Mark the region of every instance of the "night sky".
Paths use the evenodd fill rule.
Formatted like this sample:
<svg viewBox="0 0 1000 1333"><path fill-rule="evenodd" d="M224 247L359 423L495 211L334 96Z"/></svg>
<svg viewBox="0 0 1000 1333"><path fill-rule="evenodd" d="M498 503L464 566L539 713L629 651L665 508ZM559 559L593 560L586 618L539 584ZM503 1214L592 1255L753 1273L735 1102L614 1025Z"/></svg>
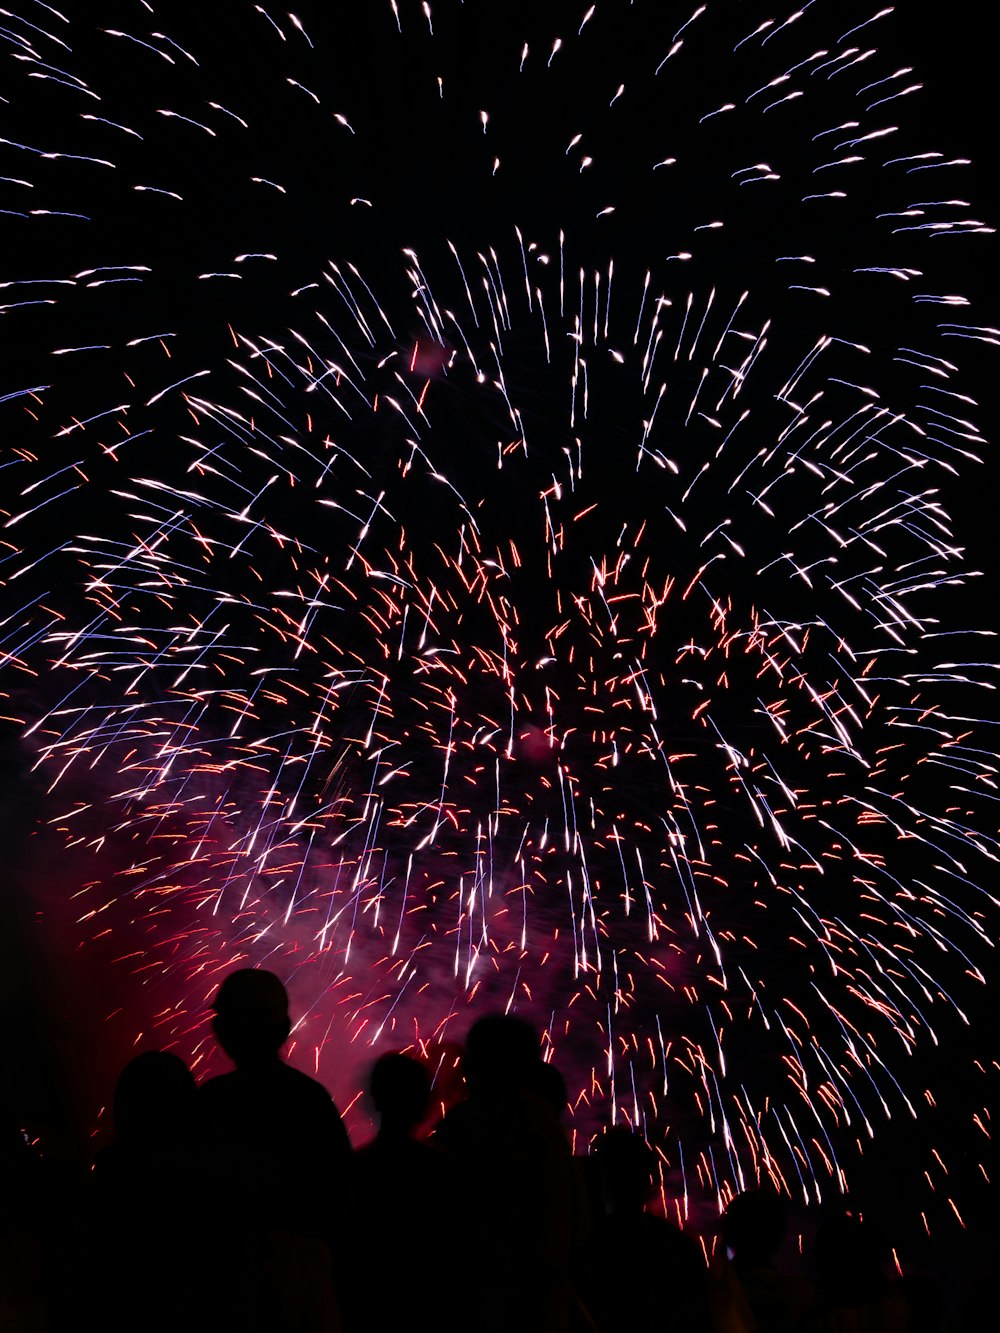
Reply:
<svg viewBox="0 0 1000 1333"><path fill-rule="evenodd" d="M10 868L3 955L9 1081L33 1122L77 1145L92 1131L120 1063L138 1046L174 1048L201 1073L217 1067L204 1015L218 977L240 963L274 968L303 1018L291 1056L349 1105L374 1054L407 1047L438 1066L477 1014L510 1006L534 1020L569 1083L578 1151L612 1118L637 1125L663 1147L668 1191L702 1210L760 1175L803 1203L892 1180L904 1209L945 1229L988 1206L986 1117L995 1082L996 798L995 398L994 77L981 12L963 0L934 18L815 0L798 17L755 3L456 4L268 5L19 0L2 28L3 414L4 816Z"/></svg>

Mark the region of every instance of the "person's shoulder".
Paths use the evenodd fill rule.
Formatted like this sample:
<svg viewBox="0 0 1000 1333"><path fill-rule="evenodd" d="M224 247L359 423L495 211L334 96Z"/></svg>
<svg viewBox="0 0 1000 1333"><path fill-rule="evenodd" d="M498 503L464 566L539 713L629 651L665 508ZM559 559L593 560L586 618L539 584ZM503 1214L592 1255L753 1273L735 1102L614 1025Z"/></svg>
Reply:
<svg viewBox="0 0 1000 1333"><path fill-rule="evenodd" d="M228 1095L239 1086L239 1081L236 1071L229 1071L222 1074L213 1076L199 1084L196 1090L196 1096L203 1102L210 1102Z"/></svg>
<svg viewBox="0 0 1000 1333"><path fill-rule="evenodd" d="M292 1066L282 1063L275 1084L276 1092L279 1088L281 1100L298 1108L298 1112L304 1117L303 1124L308 1123L324 1133L333 1133L346 1149L350 1147L348 1135L339 1111L326 1087L316 1079Z"/></svg>
<svg viewBox="0 0 1000 1333"><path fill-rule="evenodd" d="M697 1256L700 1262L702 1259L702 1251L695 1237L678 1226L671 1220L653 1213L645 1213L651 1230L662 1244L671 1246L678 1252Z"/></svg>
<svg viewBox="0 0 1000 1333"><path fill-rule="evenodd" d="M280 1079L290 1093L319 1102L332 1103L331 1095L324 1085L314 1078L293 1066L282 1062L278 1067L276 1078Z"/></svg>

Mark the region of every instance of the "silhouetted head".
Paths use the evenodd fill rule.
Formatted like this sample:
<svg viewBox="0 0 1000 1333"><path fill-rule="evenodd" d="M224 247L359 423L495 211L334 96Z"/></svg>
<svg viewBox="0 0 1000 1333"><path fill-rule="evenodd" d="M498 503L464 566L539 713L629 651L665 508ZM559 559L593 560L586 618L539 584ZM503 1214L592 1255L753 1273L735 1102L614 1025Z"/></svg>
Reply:
<svg viewBox="0 0 1000 1333"><path fill-rule="evenodd" d="M483 1017L474 1024L468 1033L463 1064L466 1079L472 1095L497 1091L510 1091L532 1087L540 1060L538 1035L530 1023L515 1016L496 1014Z"/></svg>
<svg viewBox="0 0 1000 1333"><path fill-rule="evenodd" d="M135 1056L124 1068L117 1081L113 1102L113 1118L116 1135L120 1143L133 1144L164 1145L176 1142L188 1132L191 1123L195 1094L194 1078L183 1060L170 1052L148 1051Z"/></svg>
<svg viewBox="0 0 1000 1333"><path fill-rule="evenodd" d="M565 1079L557 1067L553 1064L538 1060L533 1069L529 1086L552 1111L557 1119L561 1118L566 1108L568 1099L568 1091Z"/></svg>
<svg viewBox="0 0 1000 1333"><path fill-rule="evenodd" d="M288 998L283 984L273 973L260 969L243 969L227 975L215 996L213 1029L222 1048L238 1067L276 1059L290 1032Z"/></svg>
<svg viewBox="0 0 1000 1333"><path fill-rule="evenodd" d="M382 1131L408 1135L426 1117L430 1100L431 1082L429 1071L418 1061L402 1053L391 1053L381 1056L373 1067L369 1088L372 1103L380 1116Z"/></svg>
<svg viewBox="0 0 1000 1333"><path fill-rule="evenodd" d="M722 1221L722 1237L734 1261L738 1264L760 1267L770 1265L783 1239L787 1226L787 1204L783 1197L774 1191L765 1189L747 1190L734 1198L727 1208Z"/></svg>
<svg viewBox="0 0 1000 1333"><path fill-rule="evenodd" d="M603 1204L608 1214L641 1212L650 1195L656 1155L642 1137L621 1125L607 1130L597 1144L595 1150L598 1166Z"/></svg>

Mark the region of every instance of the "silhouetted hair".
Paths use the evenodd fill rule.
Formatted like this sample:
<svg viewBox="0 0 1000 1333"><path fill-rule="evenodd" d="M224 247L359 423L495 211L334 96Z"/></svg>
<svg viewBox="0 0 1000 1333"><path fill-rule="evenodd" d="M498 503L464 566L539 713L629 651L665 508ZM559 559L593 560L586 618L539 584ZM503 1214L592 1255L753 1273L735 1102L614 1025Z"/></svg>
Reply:
<svg viewBox="0 0 1000 1333"><path fill-rule="evenodd" d="M287 991L277 975L262 969L242 969L228 975L221 984L214 1000L215 1018L212 1026L222 1047L237 1064L244 1060L276 1055L289 1035L290 1027Z"/></svg>
<svg viewBox="0 0 1000 1333"><path fill-rule="evenodd" d="M464 1061L464 1072L471 1091L486 1087L523 1088L532 1085L540 1058L538 1034L529 1022L516 1016L495 1014L482 1017L470 1029L466 1042Z"/></svg>
<svg viewBox="0 0 1000 1333"><path fill-rule="evenodd" d="M553 1111L557 1118L561 1117L566 1108L568 1100L568 1091L565 1078L555 1065L539 1060L533 1070L530 1085L537 1094Z"/></svg>
<svg viewBox="0 0 1000 1333"><path fill-rule="evenodd" d="M622 1126L609 1128L598 1141L595 1150L599 1171L602 1195L606 1209L612 1213L622 1211L641 1211L649 1196L656 1163L655 1153L640 1135Z"/></svg>
<svg viewBox="0 0 1000 1333"><path fill-rule="evenodd" d="M136 1056L124 1067L116 1084L113 1101L113 1117L116 1135L121 1142L174 1140L190 1128L196 1086L192 1074L182 1059L168 1052L148 1051Z"/></svg>
<svg viewBox="0 0 1000 1333"><path fill-rule="evenodd" d="M383 1123L390 1121L395 1126L409 1129L419 1124L425 1117L430 1102L431 1080L429 1072L422 1063L402 1053L390 1053L378 1058L372 1070L369 1087L370 1095L375 1108L383 1118Z"/></svg>

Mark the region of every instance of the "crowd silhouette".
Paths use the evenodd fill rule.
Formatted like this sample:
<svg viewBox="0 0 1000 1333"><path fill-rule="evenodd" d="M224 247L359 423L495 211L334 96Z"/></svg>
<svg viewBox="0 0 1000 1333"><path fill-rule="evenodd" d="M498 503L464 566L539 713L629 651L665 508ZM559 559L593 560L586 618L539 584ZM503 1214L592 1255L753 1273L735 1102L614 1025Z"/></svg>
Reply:
<svg viewBox="0 0 1000 1333"><path fill-rule="evenodd" d="M767 1189L749 1189L732 1200L715 1236L697 1240L650 1207L658 1162L653 1148L626 1127L609 1127L587 1156L574 1156L562 1121L567 1088L557 1069L542 1059L538 1034L522 1018L490 1014L472 1025L463 1052L442 1050L436 1067L403 1053L384 1054L372 1068L368 1095L379 1126L375 1138L355 1151L327 1089L281 1058L291 1027L286 988L268 971L244 968L225 977L214 1000L213 1032L234 1069L199 1085L176 1054L141 1052L120 1072L112 1104L114 1138L86 1169L50 1160L28 1141L8 1106L0 1137L0 1333L60 1333L66 1330L246 1330L250 1333L387 1333L398 1330L503 1333L948 1333L989 1327L985 1302L975 1294L948 1313L939 1287L922 1275L894 1278L863 1218L843 1207L822 1217L815 1232L809 1277L785 1270L778 1257L789 1225L786 1199ZM442 1112L434 1086L447 1055L464 1076L464 1093Z"/></svg>

